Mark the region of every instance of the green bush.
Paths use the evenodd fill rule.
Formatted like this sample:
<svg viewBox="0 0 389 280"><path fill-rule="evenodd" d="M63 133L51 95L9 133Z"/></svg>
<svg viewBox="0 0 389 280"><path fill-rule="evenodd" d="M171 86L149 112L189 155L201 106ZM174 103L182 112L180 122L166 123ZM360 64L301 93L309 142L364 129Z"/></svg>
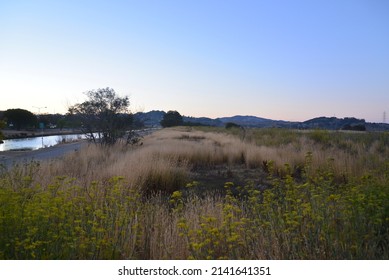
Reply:
<svg viewBox="0 0 389 280"><path fill-rule="evenodd" d="M24 177L26 185L16 188L3 180L0 190L0 211L1 215L0 230L0 259L116 259L131 255L135 249L138 224L136 217L138 209L137 195L129 191L124 187L122 178L118 177L112 179L103 186L96 182L88 186L83 187L72 185L72 180L65 177L60 177L52 184L46 187L33 183L29 177Z"/></svg>
<svg viewBox="0 0 389 280"><path fill-rule="evenodd" d="M304 180L297 182L290 173L290 167L286 164L283 178L271 177L272 185L263 191L252 185L246 185L236 197L228 190L223 202L219 205L223 216L211 215L200 217L200 224L194 224L183 216L177 225L187 242L190 258L201 259L361 259L389 259L389 176L383 181L378 180L373 176L365 176L358 180L341 185L335 182L331 168L324 169L312 176L306 171ZM177 204L180 213L185 213L185 204ZM309 160L304 169L309 170ZM226 187L231 188L229 182Z"/></svg>

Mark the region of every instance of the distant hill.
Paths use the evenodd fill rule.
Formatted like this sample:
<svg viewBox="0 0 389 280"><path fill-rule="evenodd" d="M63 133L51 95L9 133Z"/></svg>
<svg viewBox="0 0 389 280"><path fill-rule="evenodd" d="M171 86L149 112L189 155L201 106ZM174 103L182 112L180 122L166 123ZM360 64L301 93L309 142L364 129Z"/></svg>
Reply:
<svg viewBox="0 0 389 280"><path fill-rule="evenodd" d="M236 115L238 116L229 117L217 118L224 124L231 122L237 124L244 127L259 127L263 128L270 127L275 127L288 128L296 126L298 124L295 122L291 122L278 120L274 120L252 116L244 116Z"/></svg>
<svg viewBox="0 0 389 280"><path fill-rule="evenodd" d="M389 131L389 124L385 123L366 123L366 130L369 131Z"/></svg>
<svg viewBox="0 0 389 280"><path fill-rule="evenodd" d="M163 111L154 110L146 113L140 112L134 114L134 118L136 123L142 123L144 126L149 127L160 127L160 123L166 113Z"/></svg>
<svg viewBox="0 0 389 280"><path fill-rule="evenodd" d="M300 127L303 128L308 128L310 129L315 128L335 130L341 130L339 129L348 130L366 130L366 123L364 119L349 118L323 117L320 117L312 119L302 122Z"/></svg>
<svg viewBox="0 0 389 280"><path fill-rule="evenodd" d="M197 124L201 125L210 126L220 127L224 126L224 123L218 119L213 119L205 117L201 117L197 118L193 117L188 117L184 116L183 119L184 122L187 123Z"/></svg>
<svg viewBox="0 0 389 280"><path fill-rule="evenodd" d="M229 123L234 123L243 127L262 128L269 128L274 127L283 128L306 129L317 129L340 130L357 130L378 131L389 130L389 124L381 123L371 123L367 122L363 119L359 119L351 117L347 118L323 117L314 118L303 122L292 122L280 120L274 120L252 116L246 116L236 115L238 116L226 117L222 117L214 119L205 117L198 117L200 118L183 116L184 123L189 123L193 125L204 125L209 126L222 127ZM146 113L138 113L134 114L134 119L141 122L148 127L160 127L160 122L166 112L154 110Z"/></svg>
<svg viewBox="0 0 389 280"><path fill-rule="evenodd" d="M256 127L273 126L275 123L275 121L268 119L252 116L244 116L239 115L231 117L227 117L217 118L223 123L227 123L229 122L237 124L244 127Z"/></svg>

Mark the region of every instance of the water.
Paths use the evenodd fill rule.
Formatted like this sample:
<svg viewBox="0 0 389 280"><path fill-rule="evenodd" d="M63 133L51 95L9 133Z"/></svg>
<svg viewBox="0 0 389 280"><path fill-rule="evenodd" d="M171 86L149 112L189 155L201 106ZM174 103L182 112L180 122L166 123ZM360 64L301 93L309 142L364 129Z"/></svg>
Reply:
<svg viewBox="0 0 389 280"><path fill-rule="evenodd" d="M84 134L68 134L66 135L55 135L39 137L35 137L19 139L14 139L4 140L4 144L0 144L0 151L19 150L34 150L47 147L53 146L58 144L62 142L67 142L85 138Z"/></svg>

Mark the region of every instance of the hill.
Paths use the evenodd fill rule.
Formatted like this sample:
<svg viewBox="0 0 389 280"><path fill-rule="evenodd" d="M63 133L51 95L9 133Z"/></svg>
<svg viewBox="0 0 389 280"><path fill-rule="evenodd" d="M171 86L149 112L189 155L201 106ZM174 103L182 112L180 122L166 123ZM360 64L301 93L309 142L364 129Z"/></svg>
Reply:
<svg viewBox="0 0 389 280"><path fill-rule="evenodd" d="M305 129L318 129L337 130L378 131L389 131L389 124L383 123L371 123L367 122L363 119L359 119L352 117L341 118L331 117L324 117L324 116L315 118L302 122L293 122L281 120L275 120L252 116L237 115L230 117L222 117L214 119L205 117L193 117L183 116L184 123L194 125L200 125L222 127L229 123L234 123L243 127L260 128L269 128L273 127L282 128ZM142 123L148 127L160 127L160 121L162 120L165 112L163 111L154 110L143 114L143 112L134 114L135 120Z"/></svg>

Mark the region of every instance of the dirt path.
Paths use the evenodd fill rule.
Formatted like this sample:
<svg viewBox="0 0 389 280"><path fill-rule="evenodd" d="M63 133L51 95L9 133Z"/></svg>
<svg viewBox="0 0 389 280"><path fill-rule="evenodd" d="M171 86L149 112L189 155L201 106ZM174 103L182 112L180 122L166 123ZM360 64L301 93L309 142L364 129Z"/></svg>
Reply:
<svg viewBox="0 0 389 280"><path fill-rule="evenodd" d="M0 165L4 165L8 168L15 164L15 163L26 162L33 160L37 160L38 161L56 158L60 157L70 152L73 152L79 149L86 144L86 141L80 141L76 142L61 144L47 148L30 151L6 151L0 152Z"/></svg>

